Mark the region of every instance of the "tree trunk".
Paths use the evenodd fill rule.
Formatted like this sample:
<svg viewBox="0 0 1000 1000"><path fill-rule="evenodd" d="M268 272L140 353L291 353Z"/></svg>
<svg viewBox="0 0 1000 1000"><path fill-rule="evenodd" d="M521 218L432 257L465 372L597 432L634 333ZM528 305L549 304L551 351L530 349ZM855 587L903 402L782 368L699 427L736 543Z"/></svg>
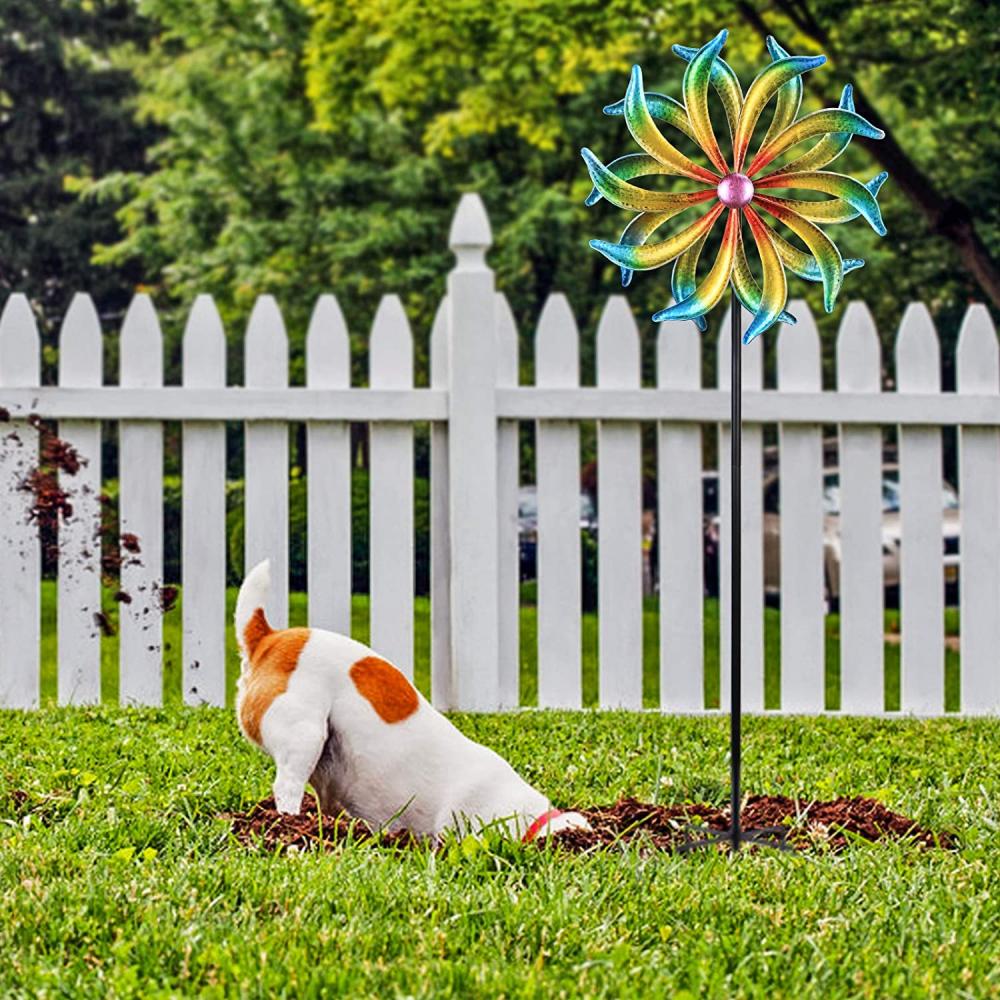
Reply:
<svg viewBox="0 0 1000 1000"><path fill-rule="evenodd" d="M1000 310L1000 268L990 255L976 227L972 212L966 204L941 192L899 144L894 135L885 125L884 119L859 86L854 84L854 96L857 112L887 133L885 139L871 145L873 155L890 174L893 181L923 215L931 232L951 243L955 248L962 263L994 306ZM837 59L841 58L829 36L807 11L779 1L778 5L796 26L811 37ZM772 33L758 10L750 2L741 2L739 6L741 17L763 38Z"/></svg>

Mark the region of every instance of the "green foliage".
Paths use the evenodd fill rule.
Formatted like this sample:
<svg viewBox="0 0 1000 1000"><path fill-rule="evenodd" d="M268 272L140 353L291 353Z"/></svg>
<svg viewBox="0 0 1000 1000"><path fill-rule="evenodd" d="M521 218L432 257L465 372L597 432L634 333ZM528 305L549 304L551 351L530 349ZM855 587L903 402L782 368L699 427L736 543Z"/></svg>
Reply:
<svg viewBox="0 0 1000 1000"><path fill-rule="evenodd" d="M93 189L132 194L120 216L126 239L99 250L99 259L118 265L139 259L174 304L187 306L198 290L217 295L235 347L252 300L259 292L275 292L287 312L293 343L300 342L315 295L330 288L340 294L354 339L355 382L364 382L367 327L379 296L390 289L402 293L417 334L418 378L426 378L426 335L450 264L445 234L460 191L480 190L490 210L496 240L490 260L520 322L525 375L530 375L530 336L541 305L551 290L567 292L585 331L582 354L585 378L593 373L592 331L606 295L617 290L617 270L587 248L587 237L613 235L626 221L606 204L587 211L581 202L590 187L577 150L587 144L606 158L632 149L623 123L600 114L602 105L622 95L630 62L641 61L651 86L678 95L684 65L668 51L671 41L698 43L726 23L733 32L726 52L746 83L766 60L762 34L771 31L794 51L826 51L832 62L807 80L806 108L835 103L846 81L864 88L902 150L908 168L926 176L945 215L952 199L969 207L987 247L998 250L997 140L992 124L1000 97L995 75L983 72L983 54L998 34L995 19L979 0L934 0L873 19L870 6L822 0L783 3L682 0L641 16L626 2L564 4L558 0L509 0L495 5L466 0L209 0L198 4L145 0L142 10L160 26L150 51L131 62L142 88L141 113L166 133L151 154L153 173L112 175ZM857 224L841 237L845 253L867 257L867 269L849 277L844 297L870 301L888 346L906 300L928 299L948 340L969 297L982 297L954 240L935 233L927 212L907 195L909 179L896 170L882 196L890 238L880 242ZM669 297L665 274L639 275L628 294L640 317L664 305ZM854 142L842 169L868 176L878 169L879 144ZM822 313L816 288L799 282L794 290ZM831 334L844 304L820 326ZM643 354L647 376L652 368L651 337ZM230 365L238 378L240 353L233 350Z"/></svg>
<svg viewBox="0 0 1000 1000"><path fill-rule="evenodd" d="M853 845L843 856L746 854L736 862L716 854L642 857L634 848L577 856L487 840L443 851L386 852L358 843L332 853L275 854L238 845L219 813L244 809L270 793L274 764L239 735L232 712L217 709L73 709L0 713L3 777L0 798L0 995L16 997L287 996L303 997L726 998L995 997L1000 989L995 943L1000 910L1000 869L994 859L1000 780L994 750L1000 731L997 719L918 720L755 718L746 726L745 782L749 791L805 796L871 794L930 828L958 831L963 847L957 852L925 851L903 845ZM728 720L642 713L540 713L455 716L460 730L494 748L560 805L593 805L628 794L649 800L726 802Z"/></svg>
<svg viewBox="0 0 1000 1000"><path fill-rule="evenodd" d="M73 192L88 179L121 170L142 173L145 148L157 133L154 127L136 124L131 113L137 83L120 61L124 49L141 50L150 28L130 0L0 0L0 184L0 288L29 295L40 319L48 364L54 361L55 328L75 291L90 291L106 317L120 315L146 262L141 260L122 270L111 271L91 265L93 244L117 240L121 235L114 216L121 200L81 201Z"/></svg>
<svg viewBox="0 0 1000 1000"><path fill-rule="evenodd" d="M366 470L356 469L352 477L352 589L354 593L369 593L369 478ZM290 562L291 585L294 590L307 590L307 479L293 477L289 486ZM429 480L417 476L414 481L414 556L415 594L428 595L430 586L430 527ZM243 576L244 512L242 482L230 482L227 491L227 530L229 563L228 575L231 584L238 585Z"/></svg>

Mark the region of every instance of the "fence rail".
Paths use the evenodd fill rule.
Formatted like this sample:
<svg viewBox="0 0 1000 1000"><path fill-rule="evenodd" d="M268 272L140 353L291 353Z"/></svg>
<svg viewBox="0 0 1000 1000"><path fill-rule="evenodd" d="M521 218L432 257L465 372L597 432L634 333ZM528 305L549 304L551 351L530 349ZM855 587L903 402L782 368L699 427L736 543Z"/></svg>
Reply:
<svg viewBox="0 0 1000 1000"><path fill-rule="evenodd" d="M84 463L59 481L73 512L60 526L57 611L59 702L78 705L100 700L102 566L99 540L102 424L118 423L120 531L143 539L141 561L123 551L119 657L120 701L156 705L162 698L163 622L155 604L163 581L163 423L182 423L182 534L183 698L186 703L225 703L226 422L244 422L246 564L270 556L277 584L268 613L277 625L287 622L289 554L288 425L306 424L309 618L312 625L349 631L351 599L351 422L369 424L371 643L412 677L414 664L414 424L431 424L431 697L438 706L494 711L519 705L519 421L536 423L538 703L544 708L582 705L580 491L580 423L597 421L598 511L598 691L602 707L643 705L643 541L641 424L656 423L660 707L669 711L705 711L702 425L715 425L722 454L728 445L728 317L719 324L716 388L701 385L701 336L692 324L663 324L657 331L656 388L640 387L639 327L622 296L610 298L597 327L597 386L579 385L579 329L565 296L552 295L541 313L534 341L536 385L518 386L518 329L485 261L490 225L478 197L464 197L449 238L457 261L432 330L430 388L414 388L412 333L398 297L383 298L371 328L368 388L351 387L347 327L334 296L319 298L306 338L306 387L288 387L288 340L275 300L260 297L247 325L243 387L225 386L226 344L222 323L209 296L196 299L184 333L182 386L163 386L161 329L149 298L137 295L121 328L119 386L102 386L102 330L90 297L76 295L60 330L58 385L40 385L40 339L28 301L12 294L0 318L0 404L9 414L0 442L0 707L35 707L40 699L40 542L24 480L38 461L38 419L53 420ZM957 391L941 392L939 339L924 305L907 307L895 346L896 391L882 391L880 343L866 306L850 303L836 341L836 390L822 390L819 334L804 302L794 302L799 324L777 332L777 388L763 389L763 349L757 341L744 352L743 656L747 707L764 709L764 594L766 513L763 507L763 427L777 424L780 474L781 711L818 712L825 708L825 632L824 425L838 426L841 711L884 712L882 434L885 426L899 429L901 650L901 711L923 715L944 712L945 653L941 491L942 427L959 429L961 711L1000 712L1000 351L988 311L973 304L963 320L956 352ZM721 696L726 703L729 540L721 517ZM723 513L729 497L728 467L718 471Z"/></svg>

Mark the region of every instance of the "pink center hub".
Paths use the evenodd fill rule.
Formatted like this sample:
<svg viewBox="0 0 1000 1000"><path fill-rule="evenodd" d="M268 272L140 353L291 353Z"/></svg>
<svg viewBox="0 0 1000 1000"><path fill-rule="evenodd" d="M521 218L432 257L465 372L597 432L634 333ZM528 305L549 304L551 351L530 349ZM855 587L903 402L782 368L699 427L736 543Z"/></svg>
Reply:
<svg viewBox="0 0 1000 1000"><path fill-rule="evenodd" d="M720 202L730 208L740 208L750 203L754 195L754 185L748 176L740 173L730 173L724 177L718 185L717 192Z"/></svg>

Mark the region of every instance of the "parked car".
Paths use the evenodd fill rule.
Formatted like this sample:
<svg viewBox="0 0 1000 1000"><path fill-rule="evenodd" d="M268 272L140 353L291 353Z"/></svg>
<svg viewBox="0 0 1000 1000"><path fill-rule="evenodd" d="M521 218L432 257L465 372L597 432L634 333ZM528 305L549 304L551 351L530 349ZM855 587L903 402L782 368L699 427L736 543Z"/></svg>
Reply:
<svg viewBox="0 0 1000 1000"><path fill-rule="evenodd" d="M882 493L882 545L884 585L891 598L898 591L901 539L899 474L897 465L887 464L883 466ZM827 602L831 608L838 604L840 595L840 482L838 468L826 468L823 477L823 505L824 571ZM777 470L765 471L763 487L763 529L764 587L766 596L777 597L780 592L780 482ZM942 481L942 551L944 580L953 599L957 588L959 569L960 529L959 500L954 487ZM703 475L704 537L706 588L710 594L718 594L719 581L718 570L719 527L718 480L716 472L708 472Z"/></svg>
<svg viewBox="0 0 1000 1000"><path fill-rule="evenodd" d="M537 490L535 486L524 486L519 489L518 498L519 549L520 575L522 580L535 579L537 571L537 543L538 513ZM579 528L591 534L596 534L597 520L594 504L589 494L581 491L580 497Z"/></svg>

